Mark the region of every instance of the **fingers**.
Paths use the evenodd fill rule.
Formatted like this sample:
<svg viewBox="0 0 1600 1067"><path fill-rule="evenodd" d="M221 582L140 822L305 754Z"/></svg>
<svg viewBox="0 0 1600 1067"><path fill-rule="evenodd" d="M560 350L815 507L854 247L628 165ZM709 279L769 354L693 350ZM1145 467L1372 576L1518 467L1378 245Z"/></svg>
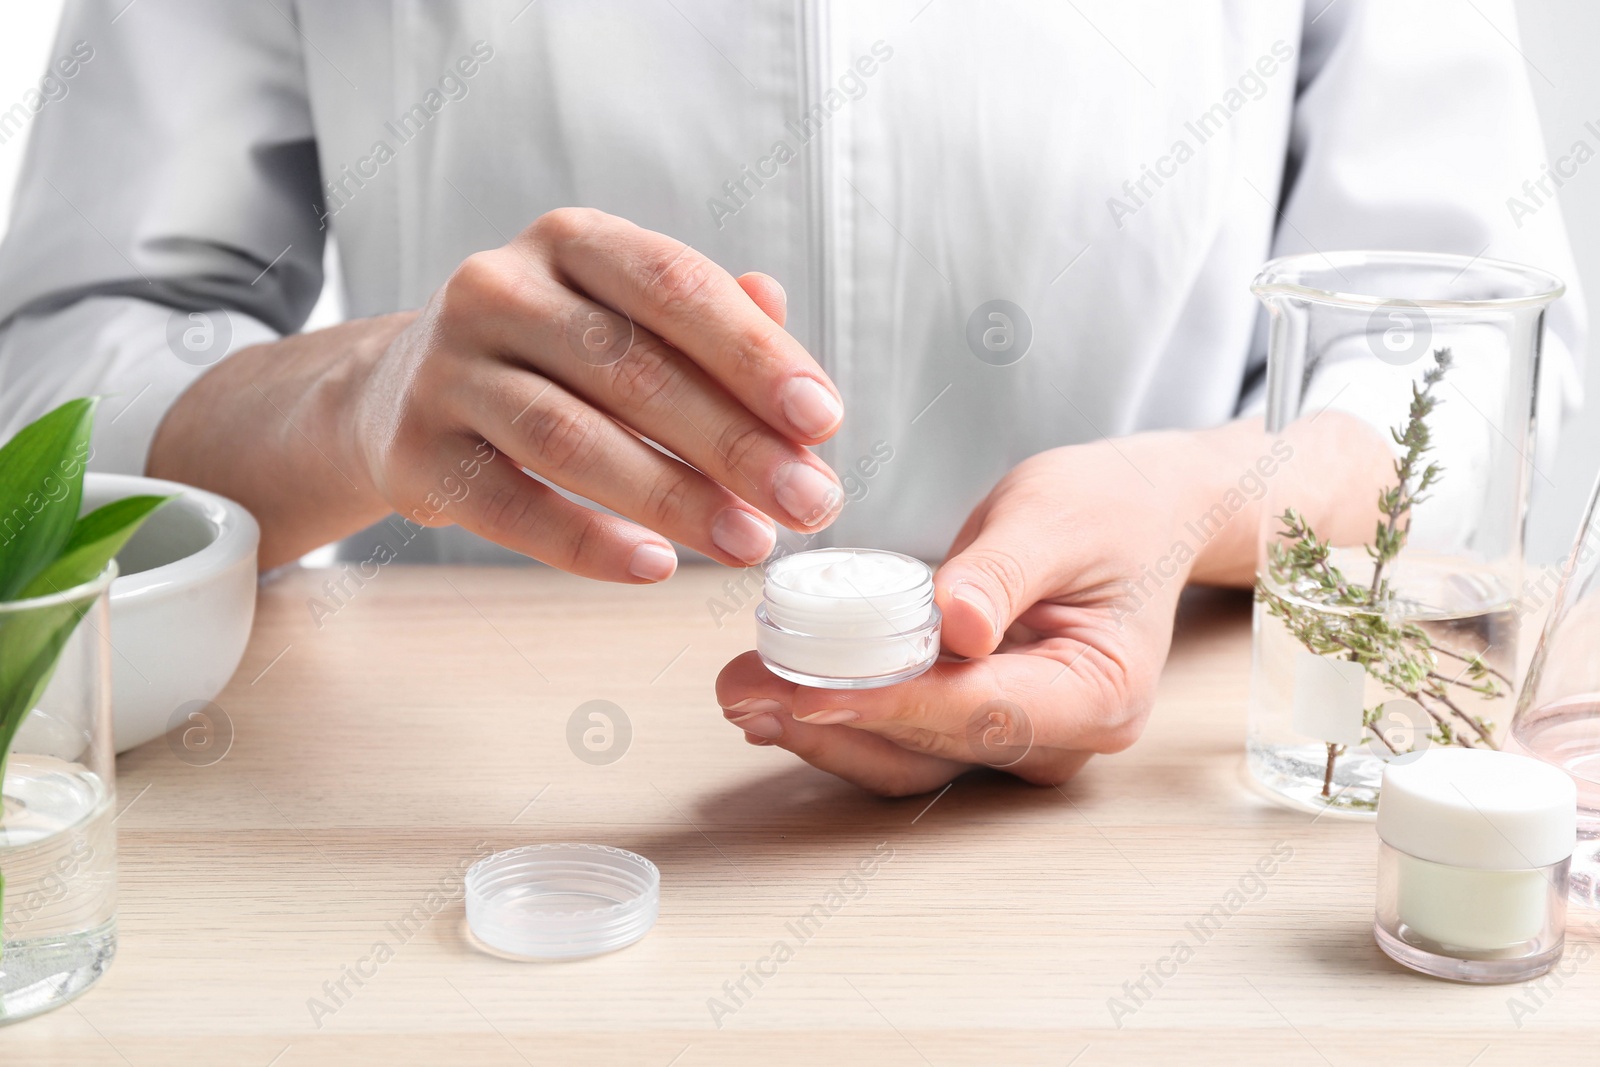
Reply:
<svg viewBox="0 0 1600 1067"><path fill-rule="evenodd" d="M809 451L780 436L741 405L703 371L644 330L636 330L631 348L621 360L607 366L571 365L553 339L531 355L532 366L573 385L585 397L640 434L658 442L766 514L795 529L807 531L823 528L836 517L844 502L843 489L829 468Z"/></svg>
<svg viewBox="0 0 1600 1067"><path fill-rule="evenodd" d="M970 768L967 764L911 751L879 736L843 728L805 724L783 715L753 716L730 708L725 714L739 715L759 728L757 733L734 718L729 720L746 731L746 738L783 748L814 766L881 796L906 796L920 794L941 787ZM781 723L775 730L770 724Z"/></svg>
<svg viewBox="0 0 1600 1067"><path fill-rule="evenodd" d="M1094 703L1103 713L1074 715L1071 706L1050 702L1092 697L1094 670L1086 667L1058 693L1051 688L1073 672L1059 661L1043 656L997 656L987 662L1003 661L991 672L974 663L945 665L910 682L880 690L832 691L797 686L771 675L753 651L731 661L718 678L717 693L726 718L747 732L747 741L787 748L811 763L882 794L899 795L936 788L974 765L1001 769L1038 785L1056 785L1072 777L1096 751L1117 751L1131 743L1141 728L1149 705L1136 699Z"/></svg>
<svg viewBox="0 0 1600 1067"><path fill-rule="evenodd" d="M1127 668L1093 647L1057 637L1050 654L1000 654L962 662L942 661L920 677L883 689L842 691L797 687L788 704L791 714L802 722L843 724L946 758L1007 767L1032 751L1113 752L1127 747L1137 737L1149 712L1149 695L1126 684Z"/></svg>
<svg viewBox="0 0 1600 1067"><path fill-rule="evenodd" d="M797 530L817 530L835 518L845 501L842 487L821 459L768 426L697 365L648 330L547 280L528 279L523 255L504 249L472 257L449 282L463 345L485 345L515 365L536 371L608 414L630 430L655 441L766 514ZM476 429L475 395L453 387L459 417ZM751 313L773 324L739 291Z"/></svg>
<svg viewBox="0 0 1600 1067"><path fill-rule="evenodd" d="M872 733L796 721L786 711L797 687L768 673L753 651L737 658L725 668L717 683L719 698L732 706L724 706L724 717L746 732L747 739L784 748L809 763L882 796L904 796L926 792L946 784L969 768L965 763L914 752Z"/></svg>
<svg viewBox="0 0 1600 1067"><path fill-rule="evenodd" d="M763 561L773 549L777 532L769 521L733 494L695 469L655 448L553 382L504 364L482 364L480 381L470 394L487 399L479 427L492 444L522 467L676 541L688 545L727 565L749 566Z"/></svg>
<svg viewBox="0 0 1600 1067"><path fill-rule="evenodd" d="M817 443L832 435L843 418L843 406L836 389L810 355L721 267L681 242L600 212L551 212L529 229L552 243L557 271L580 292L625 314L685 354L772 428L800 442Z"/></svg>
<svg viewBox="0 0 1600 1067"><path fill-rule="evenodd" d="M441 508L441 517L507 547L574 574L600 580L637 584L664 580L675 571L677 560L673 547L662 538L630 522L583 507L521 471L504 453L496 453L467 481L465 494ZM473 449L464 437L456 448L464 457Z"/></svg>
<svg viewBox="0 0 1600 1067"><path fill-rule="evenodd" d="M786 324L786 293L780 284L770 276L760 272L748 272L737 279L738 283L764 313L781 327Z"/></svg>

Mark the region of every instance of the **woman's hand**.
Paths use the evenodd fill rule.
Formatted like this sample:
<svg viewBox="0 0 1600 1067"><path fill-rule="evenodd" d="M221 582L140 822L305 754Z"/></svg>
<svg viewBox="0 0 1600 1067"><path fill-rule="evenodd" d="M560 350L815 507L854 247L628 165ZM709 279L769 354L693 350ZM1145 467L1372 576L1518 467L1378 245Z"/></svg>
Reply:
<svg viewBox="0 0 1600 1067"><path fill-rule="evenodd" d="M394 512L425 525L457 524L508 547L585 577L624 582L661 581L677 566L671 538L726 564L746 566L764 560L775 544L774 520L797 530L815 530L832 521L844 499L837 477L805 447L831 437L844 414L837 391L810 355L783 329L784 293L767 275L733 276L683 243L595 210L563 209L545 214L506 246L468 257L419 313L371 319L243 351L214 367L173 406L152 447L149 471L217 490L242 501L263 520L263 566L271 566ZM613 516L571 501L552 484L613 510Z"/></svg>
<svg viewBox="0 0 1600 1067"><path fill-rule="evenodd" d="M842 490L826 466L802 446L828 438L843 416L837 393L809 354L782 329L782 291L766 276L748 276L743 284L685 244L597 211L572 209L548 213L504 248L469 257L378 361L355 412L354 429L377 491L402 516L416 511L451 460L464 458L484 439L499 452L478 489L448 519L513 549L581 575L615 581L659 580L673 573L671 538L728 564L751 565L769 555L776 537L768 515L799 531L826 525L842 503ZM616 511L623 520L571 502L519 468Z"/></svg>
<svg viewBox="0 0 1600 1067"><path fill-rule="evenodd" d="M945 652L955 653L915 680L878 690L839 691L801 687L768 673L754 651L734 659L717 679L717 695L726 717L756 744L774 744L874 792L900 796L937 788L973 766L991 765L1041 785L1068 780L1094 753L1112 753L1133 744L1144 727L1171 640L1176 603L1187 580L1243 585L1251 580L1261 500L1269 482L1297 464L1327 464L1329 500L1365 499L1389 462L1385 445L1363 426L1335 414L1318 426L1272 443L1255 420L1197 433L1156 433L1057 449L1034 456L1011 471L970 516L935 578ZM1362 528L1370 516L1362 508L1341 519L1333 509L1312 513L1328 532L1341 536Z"/></svg>

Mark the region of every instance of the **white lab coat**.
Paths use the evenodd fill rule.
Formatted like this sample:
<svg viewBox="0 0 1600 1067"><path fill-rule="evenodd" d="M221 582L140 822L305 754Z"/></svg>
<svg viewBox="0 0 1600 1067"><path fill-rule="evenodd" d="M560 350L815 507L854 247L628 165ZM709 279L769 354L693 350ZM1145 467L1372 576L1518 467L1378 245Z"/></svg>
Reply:
<svg viewBox="0 0 1600 1067"><path fill-rule="evenodd" d="M871 544L938 558L970 508L1020 459L1055 446L1160 427L1206 427L1232 418L1258 397L1264 356L1249 282L1262 260L1289 252L1370 247L1448 251L1530 262L1574 280L1557 206L1515 220L1506 201L1542 174L1543 150L1509 1L1439 2L1192 0L899 0L881 3L774 0L227 0L70 1L55 56L85 41L94 55L38 114L0 263L0 434L74 394L109 394L96 436L95 468L138 472L165 407L205 368L181 357L189 313L226 308L221 332L233 350L298 329L321 289L325 226L337 235L351 316L418 307L466 255L504 242L546 209L592 205L686 241L735 273L759 268L787 287L791 332L820 359L847 401L844 428L820 451L846 479L852 501L824 541ZM1550 316L1543 421L1577 401L1582 299L1570 292Z"/></svg>

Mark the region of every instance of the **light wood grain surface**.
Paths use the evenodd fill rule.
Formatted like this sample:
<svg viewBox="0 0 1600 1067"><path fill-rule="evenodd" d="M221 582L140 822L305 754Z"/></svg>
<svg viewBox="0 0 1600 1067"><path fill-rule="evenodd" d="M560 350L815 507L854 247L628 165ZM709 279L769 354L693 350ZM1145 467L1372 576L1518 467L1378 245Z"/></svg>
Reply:
<svg viewBox="0 0 1600 1067"><path fill-rule="evenodd" d="M1189 602L1147 735L1127 753L1097 760L1064 790L1028 787L996 774L966 776L939 797L876 800L774 748L752 748L722 719L711 692L717 669L753 642L749 606L717 624L710 606L730 572L690 566L662 588L610 588L549 571L388 567L317 623L310 608L329 572L294 572L264 589L250 651L219 703L233 725L233 747L219 763L194 767L161 739L119 760L120 953L107 978L70 1008L0 1031L0 1065L295 1067L312 1064L454 1065L823 1063L1104 1065L1157 1063L1510 1065L1554 1056L1593 1063L1599 974L1592 935L1574 930L1561 980L1537 994L1523 987L1467 987L1419 977L1388 962L1370 939L1375 845L1372 826L1276 809L1240 784L1248 669L1248 603L1217 594ZM457 871L482 851L548 841L600 841L642 852L662 868L661 921L640 944L608 956L567 964L516 963L480 952L466 937ZM603 767L578 760L565 739L572 711L597 698L624 708L633 732L625 756ZM737 1010L714 1021L710 1001L757 964L770 973ZM1201 943L1194 930L1207 910L1241 887L1250 900ZM789 927L841 886L844 900L803 943ZM1123 990L1156 966L1169 973L1141 1005ZM357 966L371 974L337 1003L324 988ZM846 876L874 852L888 859L858 884ZM1276 851L1282 862L1257 886L1249 874ZM401 922L437 910L406 938ZM1182 939L1193 957L1164 963ZM784 940L793 958L763 963ZM1114 1020L1111 997L1137 1009Z"/></svg>

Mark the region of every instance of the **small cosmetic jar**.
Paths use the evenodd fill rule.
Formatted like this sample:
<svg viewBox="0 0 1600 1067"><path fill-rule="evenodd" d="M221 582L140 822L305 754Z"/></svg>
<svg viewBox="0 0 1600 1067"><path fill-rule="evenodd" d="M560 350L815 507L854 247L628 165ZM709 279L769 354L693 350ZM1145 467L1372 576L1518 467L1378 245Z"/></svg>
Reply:
<svg viewBox="0 0 1600 1067"><path fill-rule="evenodd" d="M1374 936L1381 949L1396 961L1429 975L1465 982L1492 983L1524 981L1546 972L1560 957L1564 946L1569 863L1576 844L1576 789L1571 779L1557 768L1526 757L1498 751L1450 747L1430 749L1411 761L1389 763L1384 770L1376 822L1380 842Z"/></svg>
<svg viewBox="0 0 1600 1067"><path fill-rule="evenodd" d="M831 689L866 689L891 685L921 675L938 657L941 614L934 602L933 572L924 562L898 553L863 549L837 548L793 553L767 565L763 602L756 610L758 652L768 668L776 675L806 686Z"/></svg>

